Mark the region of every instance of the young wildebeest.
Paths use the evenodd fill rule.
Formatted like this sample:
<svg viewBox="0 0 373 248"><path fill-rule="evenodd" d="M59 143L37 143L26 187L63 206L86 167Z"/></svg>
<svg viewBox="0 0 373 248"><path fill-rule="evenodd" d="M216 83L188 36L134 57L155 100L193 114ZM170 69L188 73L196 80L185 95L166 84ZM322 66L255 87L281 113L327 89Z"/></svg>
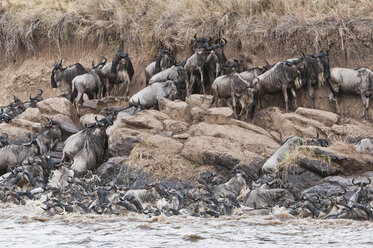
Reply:
<svg viewBox="0 0 373 248"><path fill-rule="evenodd" d="M110 96L114 87L113 95L116 95L118 91L118 85L122 83L127 83L126 87L125 96L126 98L128 96L129 90L131 83L132 78L134 74L134 69L131 60L128 55L128 52L124 53L120 53L118 50L112 62L105 65L101 70L102 75L106 81L105 86L106 84L106 95Z"/></svg>
<svg viewBox="0 0 373 248"><path fill-rule="evenodd" d="M373 72L366 68L361 68L356 70L352 69L344 68L332 68L330 73L330 77L329 81L331 88L332 92L329 96L330 102L335 101L337 113L340 113L337 101L335 97L340 91L348 93L356 94L360 94L361 96L363 107L363 118L368 119L369 99L373 92Z"/></svg>
<svg viewBox="0 0 373 248"><path fill-rule="evenodd" d="M211 39L209 37L208 39L204 38L198 38L195 34L195 40L193 44L192 42L192 47L196 44L196 49L193 49L194 53L186 62L185 66L184 67L187 73L186 82L187 96L189 96L192 92L194 84L197 79L197 75L200 75L200 81L203 94L206 94L204 86L205 82L204 77L203 68L206 62L207 57L211 50L211 49L208 45Z"/></svg>
<svg viewBox="0 0 373 248"><path fill-rule="evenodd" d="M104 61L95 66L87 73L78 76L73 79L72 84L72 97L77 94L76 98L71 100L73 101L76 108L79 114L80 114L78 105L82 99L84 93L91 93L94 97L94 98L98 99L103 97L103 90L104 86L103 81L103 76L101 72L101 69L105 64L108 59L104 58Z"/></svg>
<svg viewBox="0 0 373 248"><path fill-rule="evenodd" d="M62 64L62 58L61 61L55 64L55 65L52 70L51 78L51 82L52 88L57 88L57 83L60 82L65 82L67 85L68 91L72 90L71 89L72 80L77 76L83 74L87 73L90 69L83 66L79 63L74 64L67 67L63 67ZM72 92L67 92L67 93L71 93Z"/></svg>
<svg viewBox="0 0 373 248"><path fill-rule="evenodd" d="M219 98L225 100L225 103L231 108L232 108L236 118L238 118L237 114L236 105L236 99L239 99L239 103L241 106L241 111L239 117L241 118L245 110L246 112L246 121L247 119L248 107L252 104L253 100L253 95L254 87L237 73L233 73L229 75L224 75L217 78L214 81L211 88L212 94L214 97L212 104L215 103L216 107ZM232 103L233 107L229 105Z"/></svg>
<svg viewBox="0 0 373 248"><path fill-rule="evenodd" d="M174 56L169 50L161 49L160 51L159 49L156 59L156 61L154 61L147 66L145 70L146 82L146 87L149 83L149 81L152 76L172 66L176 63L175 57Z"/></svg>
<svg viewBox="0 0 373 248"><path fill-rule="evenodd" d="M273 94L282 91L284 97L285 105L285 109L288 113L288 99L287 90L290 89L292 94L294 98L294 106L297 107L297 105L295 89L301 87L301 77L296 65L296 62L283 61L275 64L271 69L255 78L253 81L258 99L262 95L266 93Z"/></svg>
<svg viewBox="0 0 373 248"><path fill-rule="evenodd" d="M160 103L160 99L164 97L173 100L176 98L176 95L181 95L181 85L177 81L177 79L173 80L168 80L165 82L158 83L154 83L141 90L130 98L129 102L129 106L134 106L138 108L147 109L157 106L160 111L163 110Z"/></svg>

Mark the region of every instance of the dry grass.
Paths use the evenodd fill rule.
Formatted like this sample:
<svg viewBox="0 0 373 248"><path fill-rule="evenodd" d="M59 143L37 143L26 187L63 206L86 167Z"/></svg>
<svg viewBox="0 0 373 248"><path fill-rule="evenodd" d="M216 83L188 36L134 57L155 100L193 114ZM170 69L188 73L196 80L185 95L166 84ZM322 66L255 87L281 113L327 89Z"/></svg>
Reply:
<svg viewBox="0 0 373 248"><path fill-rule="evenodd" d="M185 48L195 33L202 35L216 37L221 29L225 36L232 40L239 39L244 43L246 38L254 32L275 33L277 37L288 36L302 27L316 32L324 28L334 28L338 25L343 27L357 20L373 20L373 1L369 0L233 0L146 0L142 1L134 0L2 0L0 4L0 47L5 53L7 58L18 54L21 49L31 50L36 49L37 45L47 43L60 49L74 41L93 41L100 47L107 47L120 48L123 41L125 49L152 48L161 45L174 49Z"/></svg>
<svg viewBox="0 0 373 248"><path fill-rule="evenodd" d="M324 154L316 154L313 150L313 149L301 143L297 143L299 144L296 144L293 150L285 154L276 169L277 173L281 171L283 175L287 175L290 171L294 171L294 169L299 166L298 165L296 161L297 158L304 157L311 159L314 159L319 160L327 164L328 165L330 165L331 161L330 157Z"/></svg>

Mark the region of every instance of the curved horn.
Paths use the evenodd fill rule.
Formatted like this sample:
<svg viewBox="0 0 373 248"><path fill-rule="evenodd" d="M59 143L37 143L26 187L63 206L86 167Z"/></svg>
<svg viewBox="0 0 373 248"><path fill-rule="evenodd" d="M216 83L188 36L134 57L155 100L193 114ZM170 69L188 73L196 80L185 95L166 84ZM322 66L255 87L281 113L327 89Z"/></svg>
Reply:
<svg viewBox="0 0 373 248"><path fill-rule="evenodd" d="M355 183L355 181L356 177L354 177L352 181L352 184L355 185L359 185L359 183Z"/></svg>
<svg viewBox="0 0 373 248"><path fill-rule="evenodd" d="M194 36L195 40L197 39L197 34L196 32Z"/></svg>
<svg viewBox="0 0 373 248"><path fill-rule="evenodd" d="M41 96L43 94L43 90L41 89L37 89L41 92L37 95Z"/></svg>
<svg viewBox="0 0 373 248"><path fill-rule="evenodd" d="M59 63L60 66L62 66L62 63L63 59L61 59Z"/></svg>
<svg viewBox="0 0 373 248"><path fill-rule="evenodd" d="M30 92L29 99L29 100L33 100L35 99L31 97L31 93Z"/></svg>
<svg viewBox="0 0 373 248"><path fill-rule="evenodd" d="M368 180L368 184L367 185L371 184L371 180L368 176L367 178Z"/></svg>
<svg viewBox="0 0 373 248"><path fill-rule="evenodd" d="M224 43L219 45L223 46L222 47L226 45L227 44L227 40L224 38L220 39L223 40Z"/></svg>
<svg viewBox="0 0 373 248"><path fill-rule="evenodd" d="M3 114L4 113L3 108L0 108L1 109L1 113L0 114Z"/></svg>
<svg viewBox="0 0 373 248"><path fill-rule="evenodd" d="M266 64L266 65L270 65L267 60L264 60Z"/></svg>
<svg viewBox="0 0 373 248"><path fill-rule="evenodd" d="M97 119L97 114L95 117L95 121L98 122L100 121Z"/></svg>

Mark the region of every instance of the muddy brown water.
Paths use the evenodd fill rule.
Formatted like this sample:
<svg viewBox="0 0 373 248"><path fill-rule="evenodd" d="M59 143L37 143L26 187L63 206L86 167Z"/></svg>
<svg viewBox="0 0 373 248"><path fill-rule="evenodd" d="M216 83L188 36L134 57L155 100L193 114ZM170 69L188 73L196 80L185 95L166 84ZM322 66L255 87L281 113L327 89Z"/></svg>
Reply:
<svg viewBox="0 0 373 248"><path fill-rule="evenodd" d="M150 218L144 215L130 213L124 216L102 215L90 214L86 215L78 214L66 214L50 216L40 208L41 203L29 201L25 206L18 206L10 204L0 204L0 247L180 247L285 247L373 247L373 222L362 222L350 220L329 220L299 219L286 214L279 209L275 209L268 215L260 215L246 209L241 209L233 216L225 216L218 218L205 218L185 216L170 217L160 216Z"/></svg>

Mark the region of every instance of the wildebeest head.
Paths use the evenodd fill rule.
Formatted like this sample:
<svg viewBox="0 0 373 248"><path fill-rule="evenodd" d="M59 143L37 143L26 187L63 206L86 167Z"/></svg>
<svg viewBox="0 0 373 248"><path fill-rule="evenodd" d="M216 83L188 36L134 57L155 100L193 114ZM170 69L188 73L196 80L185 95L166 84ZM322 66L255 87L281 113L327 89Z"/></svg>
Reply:
<svg viewBox="0 0 373 248"><path fill-rule="evenodd" d="M164 49L160 49L157 54L156 60L155 69L157 72L162 71L170 67L176 63L175 57L174 56L170 50Z"/></svg>
<svg viewBox="0 0 373 248"><path fill-rule="evenodd" d="M285 61L285 63L282 63L282 67L280 68L281 72L279 73L283 73L284 79L290 82L293 81L296 88L300 88L302 84L301 81L301 76L300 72L297 67L298 64L302 62L302 60L296 60L298 61L288 62L290 61Z"/></svg>
<svg viewBox="0 0 373 248"><path fill-rule="evenodd" d="M262 74L266 72L267 71L272 68L273 65L269 64L268 61L265 60L266 65L265 65L260 68L259 69Z"/></svg>
<svg viewBox="0 0 373 248"><path fill-rule="evenodd" d="M48 124L44 127L47 128L51 128L55 126L56 127L60 128L60 124L58 122L47 117L48 121Z"/></svg>
<svg viewBox="0 0 373 248"><path fill-rule="evenodd" d="M206 61L207 57L210 52L210 48L207 48L202 47L194 49L194 51L197 57L197 66L202 66Z"/></svg>
<svg viewBox="0 0 373 248"><path fill-rule="evenodd" d="M325 51L327 52L322 52L322 51L314 57L317 57L320 61L323 67L323 72L324 78L326 81L329 77L330 79L330 65L328 56L329 54L329 50Z"/></svg>
<svg viewBox="0 0 373 248"><path fill-rule="evenodd" d="M119 63L122 59L124 59L128 58L128 52L122 53L119 51L118 51L115 56L112 62L111 71L112 73L116 73L117 72L117 68Z"/></svg>
<svg viewBox="0 0 373 248"><path fill-rule="evenodd" d="M39 89L40 92L34 97L31 96L31 93L29 97L30 101L38 102L43 100L42 96L43 92L43 90Z"/></svg>
<svg viewBox="0 0 373 248"><path fill-rule="evenodd" d="M62 80L63 74L62 76L62 71L66 70L67 67L63 68L62 65L62 60L61 58L60 62L56 63L52 70L51 78L51 82L52 88L57 88L57 84L56 81L58 81Z"/></svg>
<svg viewBox="0 0 373 248"><path fill-rule="evenodd" d="M211 40L211 37L207 38L197 37L197 32L194 36L194 40L191 42L191 46L192 50L195 46L195 48L204 48L209 47L209 44Z"/></svg>
<svg viewBox="0 0 373 248"><path fill-rule="evenodd" d="M97 117L96 115L95 120L98 126L103 127L107 128L106 127L113 124L113 122L112 118L108 117L105 117L99 120L98 121Z"/></svg>
<svg viewBox="0 0 373 248"><path fill-rule="evenodd" d="M223 48L227 43L227 41L224 37L223 39L222 37L221 42L217 43L219 44L214 44L214 45L210 47L211 51L211 53L215 55L220 63L225 63L226 59Z"/></svg>

